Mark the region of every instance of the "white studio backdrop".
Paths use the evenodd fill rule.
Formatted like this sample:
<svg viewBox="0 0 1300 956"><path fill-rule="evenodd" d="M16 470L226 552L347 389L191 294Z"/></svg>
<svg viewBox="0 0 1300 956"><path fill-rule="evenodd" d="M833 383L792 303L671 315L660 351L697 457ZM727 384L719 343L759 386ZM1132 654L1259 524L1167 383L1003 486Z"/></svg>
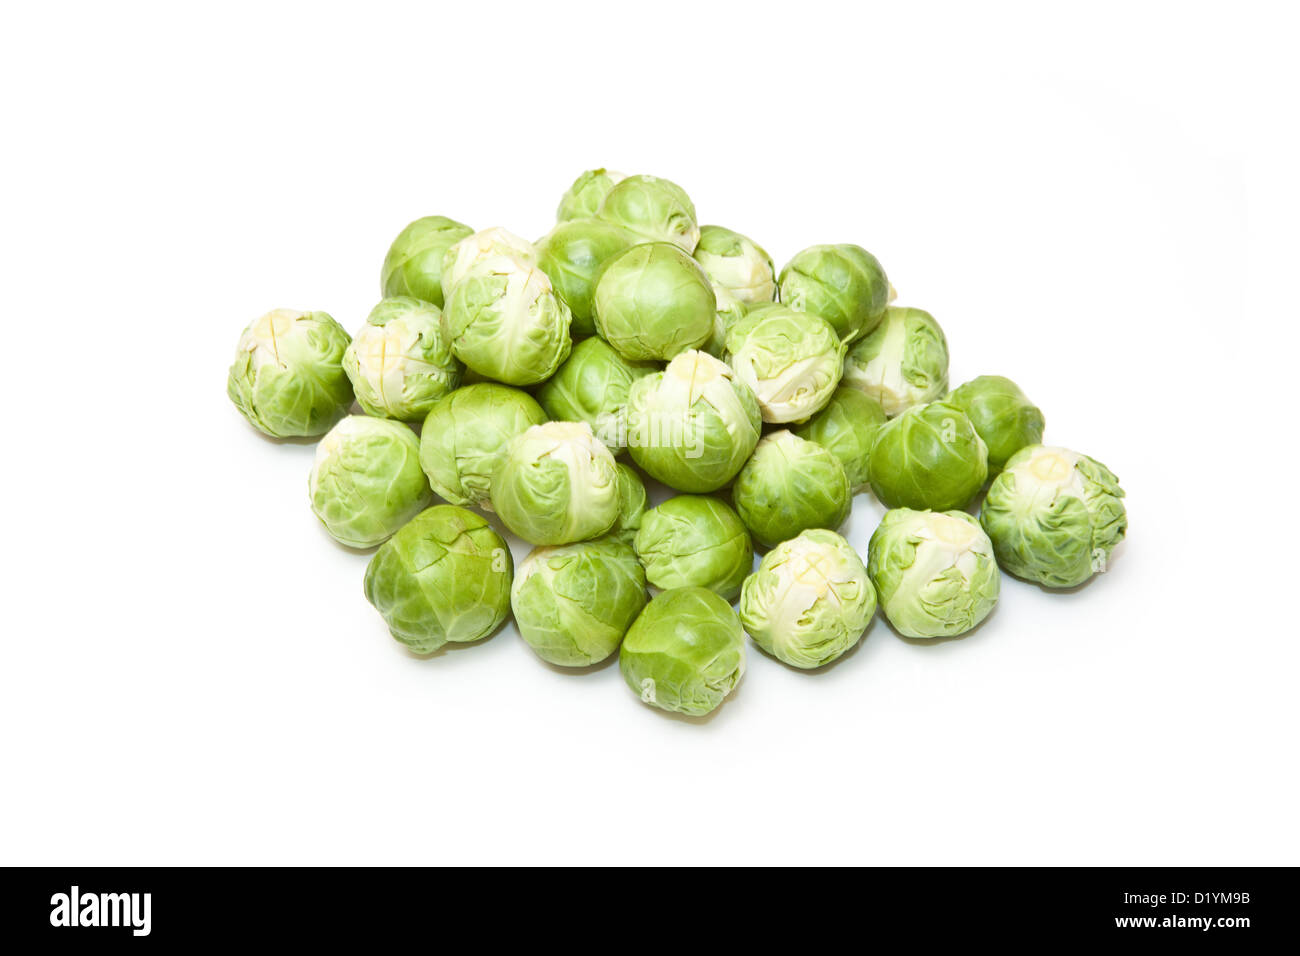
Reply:
<svg viewBox="0 0 1300 956"><path fill-rule="evenodd" d="M1283 61L1280 7L1095 5L1077 15L1038 5L663 4L88 5L7 11L0 34L3 308L10 334L11 434L5 445L6 538L0 690L0 862L9 863L1296 863L1296 726L1292 448L1277 415L1294 352L1295 297L1277 296L1293 263L1296 69ZM308 509L311 445L267 441L247 426L224 395L225 371L243 325L274 306L326 310L354 331L377 299L380 260L407 221L432 213L540 237L573 176L595 165L666 176L687 188L702 218L753 235L780 263L813 242L858 242L880 257L903 303L932 311L950 339L953 385L985 372L1011 376L1047 414L1047 438L1105 461L1127 489L1131 531L1108 572L1077 592L1056 595L1006 577L997 612L969 638L928 645L900 640L878 616L860 647L823 673L797 673L752 648L742 688L706 723L672 718L639 704L613 665L576 675L541 664L508 626L487 642L418 660L392 641L360 589L367 556L336 547ZM861 494L845 533L862 554L883 508Z"/></svg>

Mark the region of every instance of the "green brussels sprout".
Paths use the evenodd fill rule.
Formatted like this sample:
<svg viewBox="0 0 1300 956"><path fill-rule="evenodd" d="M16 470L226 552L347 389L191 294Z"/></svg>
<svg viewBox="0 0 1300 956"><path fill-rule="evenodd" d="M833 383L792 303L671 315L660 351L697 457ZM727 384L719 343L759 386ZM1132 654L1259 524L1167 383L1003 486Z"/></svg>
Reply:
<svg viewBox="0 0 1300 956"><path fill-rule="evenodd" d="M888 511L869 541L867 570L878 594L881 609L898 633L911 638L955 637L974 628L992 611L999 597L1000 577L991 542L974 517L962 511L933 512L901 508Z"/></svg>
<svg viewBox="0 0 1300 956"><path fill-rule="evenodd" d="M881 324L848 351L844 365L843 384L856 388L876 399L891 418L913 406L942 398L948 387L948 352L946 339L941 329L930 314L918 309L888 307Z"/></svg>
<svg viewBox="0 0 1300 956"><path fill-rule="evenodd" d="M663 591L647 604L625 635L619 657L620 670L628 686L646 703L670 711L698 717L715 710L742 679L745 667L744 633L734 611L724 599L706 588L692 587Z"/></svg>
<svg viewBox="0 0 1300 956"><path fill-rule="evenodd" d="M869 454L868 479L875 496L886 506L943 511L965 507L982 487L988 475L986 447L967 416L957 407L945 402L933 402L924 405L914 406L879 428Z"/></svg>
<svg viewBox="0 0 1300 956"><path fill-rule="evenodd" d="M733 487L733 500L738 513L755 538L768 548L790 539L810 528L837 529L849 515L852 494L844 467L833 454L818 444L798 437L788 430L781 430L764 437L758 444L752 456L740 472Z"/></svg>
<svg viewBox="0 0 1300 956"><path fill-rule="evenodd" d="M442 316L443 330L455 355L471 369L491 379L513 385L531 385L547 380L570 354L570 311L553 289L544 272L506 256L494 256L480 262L456 282Z"/></svg>
<svg viewBox="0 0 1300 956"><path fill-rule="evenodd" d="M340 363L350 340L346 331L327 313L276 309L255 320L242 332L228 377L227 394L250 424L271 437L316 437L325 433L348 412L353 400L353 389Z"/></svg>
<svg viewBox="0 0 1300 956"><path fill-rule="evenodd" d="M843 537L830 530L812 529L778 545L762 557L758 570L744 581L739 610L742 627L761 648L791 666L808 669L819 667L835 660L858 643L876 609L876 593L860 557Z"/></svg>
<svg viewBox="0 0 1300 956"><path fill-rule="evenodd" d="M619 517L618 478L614 458L605 445L596 439L587 423L549 422L531 427L511 441L492 478L492 506L508 529L533 545L560 545L597 537L609 531Z"/></svg>
<svg viewBox="0 0 1300 956"><path fill-rule="evenodd" d="M1003 376L980 376L960 386L946 400L964 411L987 446L990 474L1000 471L1014 454L1026 446L1041 443L1044 427L1044 416L1015 383Z"/></svg>
<svg viewBox="0 0 1300 956"><path fill-rule="evenodd" d="M724 227L713 225L701 226L699 240L693 255L715 285L726 290L742 303L770 302L774 299L776 288L774 264L767 252L747 237Z"/></svg>
<svg viewBox="0 0 1300 956"><path fill-rule="evenodd" d="M741 584L752 569L753 551L751 538L744 524L730 507L714 497L682 495L671 498L645 513L633 544L650 583L662 589L696 586L708 588L728 601L734 600L740 591Z"/></svg>
<svg viewBox="0 0 1300 956"><path fill-rule="evenodd" d="M601 339L593 337L578 343L557 373L537 390L536 397L551 420L586 422L597 436L615 453L625 447L627 430L625 409L629 390L633 382L657 370L652 364L628 362Z"/></svg>
<svg viewBox="0 0 1300 956"><path fill-rule="evenodd" d="M575 336L595 335L596 327L592 300L599 270L607 260L642 240L621 227L600 221L583 219L562 222L538 243L539 266L548 276L559 295L569 307L573 317L571 333Z"/></svg>
<svg viewBox="0 0 1300 956"><path fill-rule="evenodd" d="M629 627L647 603L645 574L630 546L605 536L592 541L535 549L520 565L511 590L511 605L520 635L538 656L552 664L569 667L583 667L603 661L616 651Z"/></svg>
<svg viewBox="0 0 1300 956"><path fill-rule="evenodd" d="M539 254L534 244L501 227L494 227L474 233L460 240L448 248L444 256L441 278L441 283L444 299L450 301L454 288L472 269L489 260L503 258L513 261L521 268L534 269L538 267Z"/></svg>
<svg viewBox="0 0 1300 956"><path fill-rule="evenodd" d="M384 261L381 273L381 291L385 298L405 296L423 300L442 308L445 302L441 282L444 257L447 250L458 241L474 233L471 227L442 216L430 216L416 220L405 227L392 244Z"/></svg>
<svg viewBox="0 0 1300 956"><path fill-rule="evenodd" d="M981 510L981 524L991 539L1000 566L1015 576L1055 588L1074 587L1087 581L1097 571L1105 571L1112 551L1127 532L1127 516L1118 479L1106 466L1089 457L1064 448L1032 444L1013 455L990 486Z"/></svg>
<svg viewBox="0 0 1300 956"><path fill-rule="evenodd" d="M668 180L647 175L634 175L622 179L609 190L596 214L596 218L618 225L649 240L672 243L685 250L688 255L694 252L700 237L695 208L689 197L682 188Z"/></svg>
<svg viewBox="0 0 1300 956"><path fill-rule="evenodd" d="M318 444L309 480L309 495L313 511L336 541L353 548L370 548L383 542L430 503L433 494L419 463L419 440L409 427L393 420L352 415L341 420Z"/></svg>
<svg viewBox="0 0 1300 956"><path fill-rule="evenodd" d="M592 300L598 334L628 360L668 360L685 350L697 348L708 340L714 329L716 298L707 278L692 258L673 244L658 242L636 245L608 259L601 270Z"/></svg>
<svg viewBox="0 0 1300 956"><path fill-rule="evenodd" d="M834 392L828 404L806 423L793 430L798 437L820 444L838 458L845 469L852 491L856 493L867 485L870 450L877 431L888 419L876 400L853 388L839 387Z"/></svg>
<svg viewBox="0 0 1300 956"><path fill-rule="evenodd" d="M619 515L609 533L611 537L631 546L642 522L647 502L647 494L643 482L631 467L622 463L616 463L617 473L619 505Z"/></svg>
<svg viewBox="0 0 1300 956"><path fill-rule="evenodd" d="M383 299L371 312L365 324L343 354L342 365L351 382L359 405L370 415L407 421L422 421L435 401L458 387L463 374L463 365L452 355L441 328L440 310L432 304L408 297Z"/></svg>
<svg viewBox="0 0 1300 956"><path fill-rule="evenodd" d="M629 390L627 408L629 451L633 459L647 474L681 492L704 493L720 489L738 473L760 440L761 414L751 389L737 380L729 366L699 351L687 351L673 359L664 371L636 380Z"/></svg>
<svg viewBox="0 0 1300 956"><path fill-rule="evenodd" d="M563 196L557 210L557 222L562 223L573 220L589 218L595 215L611 189L619 182L625 178L624 174L611 170L600 168L585 171L576 179Z"/></svg>
<svg viewBox="0 0 1300 956"><path fill-rule="evenodd" d="M434 491L447 501L457 505L490 506L492 475L505 454L508 443L530 427L548 421L545 412L531 396L524 392L494 383L478 383L462 387L439 400L424 421L420 441L420 462Z"/></svg>
<svg viewBox="0 0 1300 956"><path fill-rule="evenodd" d="M826 320L846 344L872 331L880 321L887 305L890 285L878 260L865 249L853 244L814 245L796 254L782 270L779 280L779 300L796 311L814 313Z"/></svg>
<svg viewBox="0 0 1300 956"><path fill-rule="evenodd" d="M418 514L380 547L369 562L363 586L367 598L385 620L394 638L418 654L432 653L448 642L466 643L479 640L495 631L509 613L513 560L505 541L479 514L451 505L436 505Z"/></svg>
<svg viewBox="0 0 1300 956"><path fill-rule="evenodd" d="M735 371L738 379L750 387L758 401L763 420L769 423L786 423L805 420L822 408L830 400L842 373L845 347L829 324L813 314L801 314L782 306L747 314L730 325L726 334L727 361Z"/></svg>
<svg viewBox="0 0 1300 956"><path fill-rule="evenodd" d="M725 342L728 329L746 315L746 306L730 292L714 283L712 287L714 292L716 301L713 330L709 339L699 348L716 358L722 359L725 354Z"/></svg>

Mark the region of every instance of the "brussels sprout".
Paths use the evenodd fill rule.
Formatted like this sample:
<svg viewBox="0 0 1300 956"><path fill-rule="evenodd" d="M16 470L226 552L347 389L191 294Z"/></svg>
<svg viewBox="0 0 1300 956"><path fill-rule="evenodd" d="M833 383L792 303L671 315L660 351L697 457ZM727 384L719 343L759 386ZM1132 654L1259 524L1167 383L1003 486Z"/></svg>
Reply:
<svg viewBox="0 0 1300 956"><path fill-rule="evenodd" d="M353 386L358 403L370 415L407 421L422 421L435 401L457 388L463 374L463 365L452 355L441 329L440 310L434 305L408 297L383 299L371 312L366 323L343 354L342 365Z"/></svg>
<svg viewBox="0 0 1300 956"><path fill-rule="evenodd" d="M809 421L793 431L797 436L820 444L838 458L844 467L853 493L867 485L870 450L877 431L888 419L876 400L853 388L839 387L834 392L829 403Z"/></svg>
<svg viewBox="0 0 1300 956"><path fill-rule="evenodd" d="M699 348L712 356L720 359L724 357L726 335L729 328L744 317L746 313L746 306L730 292L714 283L712 287L714 292L716 301L713 330L709 339Z"/></svg>
<svg viewBox="0 0 1300 956"><path fill-rule="evenodd" d="M379 548L370 561L365 574L364 588L366 597L386 621L394 638L421 654L431 653L448 642L472 642L491 634L509 614L513 561L506 543L481 516L462 508L438 504L418 514Z"/></svg>
<svg viewBox="0 0 1300 956"><path fill-rule="evenodd" d="M456 283L441 319L453 353L468 367L489 378L512 385L532 385L548 379L568 356L571 349L569 309L555 293L544 272L505 256L493 256L477 264Z"/></svg>
<svg viewBox="0 0 1300 956"><path fill-rule="evenodd" d="M593 336L596 330L592 299L600 267L610 258L642 240L619 226L594 220L575 220L561 223L538 243L539 266L549 277L555 289L570 309L573 317L572 332L575 336Z"/></svg>
<svg viewBox="0 0 1300 956"><path fill-rule="evenodd" d="M876 594L860 557L843 537L830 530L811 529L788 541L779 544L763 557L757 571L745 579L738 611L743 628L760 647L787 664L801 668L815 668L833 661L857 644L875 612Z"/></svg>
<svg viewBox="0 0 1300 956"><path fill-rule="evenodd" d="M625 446L627 429L625 408L629 389L633 382L657 370L653 364L628 362L601 339L592 337L579 343L553 377L540 387L535 396L551 419L575 422L587 422L597 436L615 453Z"/></svg>
<svg viewBox="0 0 1300 956"><path fill-rule="evenodd" d="M605 536L592 541L535 549L519 566L511 592L511 605L520 635L539 657L552 664L577 668L600 662L616 651L626 632L647 602L645 574L630 546Z"/></svg>
<svg viewBox="0 0 1300 956"><path fill-rule="evenodd" d="M653 598L640 613L624 638L619 657L620 670L628 686L645 702L667 711L701 717L717 708L742 679L745 667L744 635L735 613L724 599L706 588L692 587L665 591Z"/></svg>
<svg viewBox="0 0 1300 956"><path fill-rule="evenodd" d="M609 532L610 536L631 546L642 522L647 502L646 488L640 478L630 466L622 463L616 463L617 472L619 507L619 515Z"/></svg>
<svg viewBox="0 0 1300 956"><path fill-rule="evenodd" d="M409 224L393 242L384 261L381 273L381 288L384 298L407 296L433 303L440 308L445 306L441 280L444 256L447 250L458 241L473 234L471 227L442 216L431 216L419 219Z"/></svg>
<svg viewBox="0 0 1300 956"><path fill-rule="evenodd" d="M872 331L881 320L888 300L889 283L878 260L863 248L850 244L812 246L796 254L782 270L779 281L779 300L796 311L814 313L827 320L846 344Z"/></svg>
<svg viewBox="0 0 1300 956"><path fill-rule="evenodd" d="M702 227L694 256L715 285L725 289L743 303L771 302L774 298L776 288L774 264L767 252L747 237L721 226L707 225Z"/></svg>
<svg viewBox="0 0 1300 956"><path fill-rule="evenodd" d="M998 600L1000 581L991 543L973 516L961 511L933 512L901 508L888 511L870 539L868 551L868 569L884 615L899 633L912 638L952 637L965 633L979 624L992 610Z"/></svg>
<svg viewBox="0 0 1300 956"><path fill-rule="evenodd" d="M739 379L751 388L758 401L763 420L770 423L785 423L805 420L829 402L842 373L845 348L830 325L815 315L797 313L784 306L748 314L731 324L726 333L727 359Z"/></svg>
<svg viewBox="0 0 1300 956"><path fill-rule="evenodd" d="M945 336L933 317L923 310L889 307L878 327L850 349L845 360L843 384L856 388L878 400L888 416L893 417L915 405L940 399L948 388L948 351Z"/></svg>
<svg viewBox="0 0 1300 956"><path fill-rule="evenodd" d="M255 320L242 332L228 377L227 394L250 424L271 437L316 437L323 434L346 414L353 401L353 389L340 363L351 338L328 313L276 309Z"/></svg>
<svg viewBox="0 0 1300 956"><path fill-rule="evenodd" d="M593 297L596 324L599 334L628 360L669 359L686 350L696 348L707 341L714 329L716 298L707 278L691 257L674 245L659 242L637 245L607 260L599 276Z"/></svg>
<svg viewBox="0 0 1300 956"><path fill-rule="evenodd" d="M625 178L624 174L611 170L601 168L584 171L573 183L563 196L557 210L557 222L563 223L572 220L589 218L595 215L611 189L619 182Z"/></svg>
<svg viewBox="0 0 1300 956"><path fill-rule="evenodd" d="M1074 587L1086 581L1097 571L1105 570L1113 549L1125 535L1128 520L1118 479L1106 466L1089 457L1063 448L1032 444L1013 455L991 485L981 509L981 524L992 540L998 562L1010 574L1054 588Z"/></svg>
<svg viewBox="0 0 1300 956"><path fill-rule="evenodd" d="M889 508L904 507L918 509L947 510L965 507L980 489L987 478L987 449L969 419L958 407L944 402L934 402L913 407L879 428L869 455L868 478L875 496Z"/></svg>
<svg viewBox="0 0 1300 956"><path fill-rule="evenodd" d="M734 511L720 500L708 496L682 495L667 500L644 514L634 545L650 583L662 589L696 586L708 588L730 602L735 599L745 578L752 568L753 550L749 532Z"/></svg>
<svg viewBox="0 0 1300 956"><path fill-rule="evenodd" d="M1015 453L1026 446L1041 443L1044 427L1044 416L1013 381L1001 376L980 376L960 386L946 400L964 411L987 446L990 473L998 472Z"/></svg>
<svg viewBox="0 0 1300 956"><path fill-rule="evenodd" d="M636 463L651 476L679 491L702 494L722 487L737 474L756 446L760 436L761 418L757 402L750 388L737 380L729 366L700 351L687 351L678 356L661 372L639 379L629 389L627 409L629 452Z"/></svg>
<svg viewBox="0 0 1300 956"><path fill-rule="evenodd" d="M420 462L435 493L453 504L490 506L492 474L504 456L507 444L530 427L547 421L547 416L535 400L525 392L493 383L477 383L465 386L439 400L426 417L420 437Z"/></svg>
<svg viewBox="0 0 1300 956"><path fill-rule="evenodd" d="M551 422L533 426L511 441L492 478L492 505L508 529L534 545L560 545L588 539L607 533L619 517L620 502L616 466L611 452L596 439L587 423Z"/></svg>
<svg viewBox="0 0 1300 956"><path fill-rule="evenodd" d="M429 504L433 494L419 463L419 441L409 426L386 419L350 415L339 422L318 444L309 480L309 492L312 509L330 534L342 544L356 548L368 548L380 544Z"/></svg>
<svg viewBox="0 0 1300 956"><path fill-rule="evenodd" d="M646 175L634 175L622 179L609 190L596 214L596 218L621 226L649 240L673 243L691 254L695 249L700 237L695 208L685 190L668 180Z"/></svg>
<svg viewBox="0 0 1300 956"><path fill-rule="evenodd" d="M837 529L850 512L851 494L848 479L843 466L835 456L818 444L798 437L786 429L764 437L738 476L733 488L733 501L741 518L757 540L769 548L810 528Z"/></svg>
<svg viewBox="0 0 1300 956"><path fill-rule="evenodd" d="M449 301L456 285L473 269L486 261L503 257L525 268L537 268L539 255L534 244L501 227L494 227L474 233L460 240L448 248L444 256L441 278L441 283L444 299Z"/></svg>

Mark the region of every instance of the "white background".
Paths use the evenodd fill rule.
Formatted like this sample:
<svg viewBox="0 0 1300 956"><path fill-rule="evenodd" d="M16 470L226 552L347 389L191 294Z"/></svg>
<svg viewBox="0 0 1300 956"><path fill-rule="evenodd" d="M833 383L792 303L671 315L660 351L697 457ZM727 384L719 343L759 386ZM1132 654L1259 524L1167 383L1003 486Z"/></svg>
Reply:
<svg viewBox="0 0 1300 956"><path fill-rule="evenodd" d="M10 410L3 454L0 862L13 863L1290 863L1297 860L1297 573L1293 396L1297 74L1280 7L1093 4L1072 14L1047 8L803 3L398 4L10 6L1 26L0 298ZM1012 376L1046 412L1049 438L1109 463L1126 487L1132 528L1110 571L1077 593L1053 594L1007 578L996 614L970 638L927 646L902 641L878 618L857 650L823 673L798 673L752 650L742 688L706 723L670 718L639 703L612 666L575 676L539 663L509 626L488 641L420 661L396 645L361 593L365 557L334 546L307 508L310 445L270 443L248 427L225 397L225 373L242 327L273 306L326 310L354 330L375 302L386 245L409 219L435 213L540 237L571 178L595 164L668 176L690 191L702 218L750 233L781 262L812 242L857 241L881 258L904 303L930 309L950 338L954 385L982 372ZM882 509L860 495L846 533L861 551Z"/></svg>

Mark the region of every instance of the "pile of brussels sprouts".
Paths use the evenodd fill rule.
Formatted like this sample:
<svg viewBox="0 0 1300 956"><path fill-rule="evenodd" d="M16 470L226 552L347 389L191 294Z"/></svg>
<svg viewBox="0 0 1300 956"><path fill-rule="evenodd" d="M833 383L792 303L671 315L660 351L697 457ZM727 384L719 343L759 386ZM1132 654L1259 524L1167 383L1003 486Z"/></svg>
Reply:
<svg viewBox="0 0 1300 956"><path fill-rule="evenodd" d="M563 196L554 229L534 244L498 227L481 231L439 215L418 219L397 235L382 265L381 300L353 338L327 313L272 310L243 331L227 393L250 423L271 437L321 437L308 483L311 507L329 533L345 546L374 551L363 588L396 639L421 654L490 636L512 611L522 639L546 662L564 667L592 666L617 652L624 680L643 701L670 711L700 716L717 708L744 675L747 634L763 651L796 668L823 667L857 645L879 607L896 632L909 638L951 638L979 626L999 600L1000 569L1050 588L1074 588L1102 569L1127 527L1123 493L1110 469L1084 454L1041 444L1045 417L1011 380L984 375L950 391L945 333L927 311L890 305L894 293L877 258L855 244L816 245L796 254L778 274L762 246L722 226L700 226L688 194L668 180L599 169L583 173ZM838 533L856 493L867 488L889 509L870 540L866 561ZM516 570L506 542L481 512L536 547ZM643 474L678 493L649 509ZM754 571L755 542L766 551Z"/></svg>

